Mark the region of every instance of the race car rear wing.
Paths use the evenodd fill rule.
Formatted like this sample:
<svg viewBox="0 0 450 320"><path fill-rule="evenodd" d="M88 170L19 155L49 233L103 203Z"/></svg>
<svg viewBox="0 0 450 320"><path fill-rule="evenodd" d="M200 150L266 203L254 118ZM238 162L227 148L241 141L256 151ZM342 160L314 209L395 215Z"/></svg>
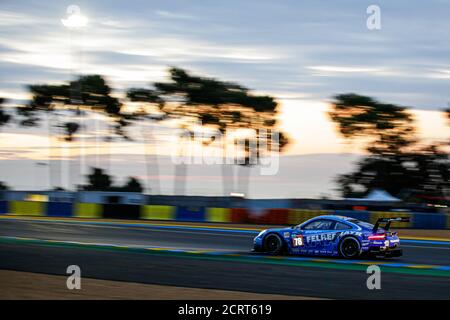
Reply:
<svg viewBox="0 0 450 320"><path fill-rule="evenodd" d="M406 217L393 217L389 218L378 218L374 226L373 230L374 234L378 229L381 223L386 223L383 229L386 231L388 231L390 227L391 222L409 222L410 220L410 218Z"/></svg>

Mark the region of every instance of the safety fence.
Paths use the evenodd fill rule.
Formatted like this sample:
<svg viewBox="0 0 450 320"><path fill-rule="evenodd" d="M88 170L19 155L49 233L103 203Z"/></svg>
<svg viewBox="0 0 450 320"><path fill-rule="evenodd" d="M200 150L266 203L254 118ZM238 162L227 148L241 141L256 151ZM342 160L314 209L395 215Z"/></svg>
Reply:
<svg viewBox="0 0 450 320"><path fill-rule="evenodd" d="M208 222L254 224L295 225L316 216L330 214L348 216L373 223L379 218L397 216L411 218L409 223L393 223L392 227L403 228L434 229L450 229L450 215L445 213L402 212L350 210L318 210L283 208L231 208L153 205L107 204L76 202L50 202L28 201L0 201L0 214L7 215L36 216L59 217L125 219L134 220L138 219L195 222Z"/></svg>

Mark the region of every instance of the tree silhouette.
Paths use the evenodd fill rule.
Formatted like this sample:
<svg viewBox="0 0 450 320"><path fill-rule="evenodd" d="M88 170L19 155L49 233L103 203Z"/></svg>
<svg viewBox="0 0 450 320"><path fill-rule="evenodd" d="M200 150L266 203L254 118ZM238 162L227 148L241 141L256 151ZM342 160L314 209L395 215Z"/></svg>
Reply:
<svg viewBox="0 0 450 320"><path fill-rule="evenodd" d="M100 168L94 168L91 168L91 173L87 176L89 184L84 186L83 189L89 191L107 191L111 189L112 185L112 177L104 172L104 170Z"/></svg>
<svg viewBox="0 0 450 320"><path fill-rule="evenodd" d="M123 187L122 186L121 191L126 192L136 192L141 193L143 190L143 188L141 184L137 178L133 177L129 177L127 181Z"/></svg>
<svg viewBox="0 0 450 320"><path fill-rule="evenodd" d="M277 131L279 140L272 139L273 135L268 135L267 143L270 150L277 150L282 151L288 142L288 138L276 128L277 103L273 97L269 96L252 94L250 90L236 83L222 81L212 78L193 75L183 69L172 67L169 71L170 78L169 82L156 82L151 89L141 88L132 88L127 92L127 96L130 100L150 103L157 106L164 115L163 119L168 117L177 118L195 118L201 122L201 126L223 134L230 130L244 129L252 129L255 134L240 137L238 143L243 146L245 154L243 164L247 165L254 164L249 161L251 156L255 156L258 161L266 150L258 149L260 145L256 143L249 143L253 140L262 140L260 134L264 129L270 132ZM193 127L184 123L179 126L184 131L183 138L190 139L195 136ZM215 142L217 135L211 134L210 139L202 142L206 144ZM183 181L177 184L182 192L185 179L183 175ZM186 170L179 168L182 164L177 166L182 176ZM224 138L221 147L226 147ZM255 150L248 146L257 146Z"/></svg>
<svg viewBox="0 0 450 320"><path fill-rule="evenodd" d="M40 112L47 112L50 117L50 127L60 129L59 137L66 142L73 142L77 137L77 135L83 127L79 122L81 116L85 114L84 111L97 112L106 115L111 124L109 124L110 134L105 137L105 141L111 141L114 136L120 136L125 139L129 138L124 129L129 124L127 116L121 113L121 109L122 105L119 100L111 95L112 89L101 75L86 75L79 77L73 81L59 85L54 85L42 84L29 86L29 90L32 95L32 100L28 105L18 108L18 113L22 118L21 124L25 126L34 126L38 125L40 118ZM59 111L62 110L70 110L78 119L72 117L69 121L61 117ZM79 168L72 168L71 172L73 176L78 176ZM58 165L58 160L53 160L50 165ZM53 173L52 167L50 170L52 176L57 177ZM53 184L59 184L59 180L54 182L52 178ZM59 142L57 146L54 150L59 150ZM72 167L77 166L74 160ZM61 170L56 168L57 175ZM68 116L66 112L65 117Z"/></svg>
<svg viewBox="0 0 450 320"><path fill-rule="evenodd" d="M80 126L77 122L64 122L66 123L62 124L62 127L65 131L65 140L68 141L73 141L73 137L75 133L79 130Z"/></svg>
<svg viewBox="0 0 450 320"><path fill-rule="evenodd" d="M338 125L339 131L345 138L362 137L367 137L371 138L371 142L367 146L367 151L374 154L395 154L402 151L416 142L414 135L413 118L406 108L390 104L382 103L370 97L350 93L346 94L335 95L332 105L332 110L328 113L332 120Z"/></svg>
<svg viewBox="0 0 450 320"><path fill-rule="evenodd" d="M398 197L405 197L412 192L420 193L433 196L442 196L450 186L450 166L447 153L439 149L439 145L420 146L414 135L413 119L406 108L379 102L372 98L351 93L336 96L329 114L332 120L338 125L339 131L345 138L368 137L371 141L365 146L370 155L358 162L356 170L350 173L339 176L337 180L341 193L346 197L360 197L365 195L371 190L377 188L383 189Z"/></svg>
<svg viewBox="0 0 450 320"><path fill-rule="evenodd" d="M394 155L373 155L366 157L357 164L357 170L351 173L339 176L337 180L341 187L341 191L345 197L360 197L366 195L369 190L376 189L383 189L396 196L402 198L407 197L412 193L419 193L431 196L442 196L445 190L450 190L450 167L447 153L441 151L435 146L429 146L418 151L401 153Z"/></svg>
<svg viewBox="0 0 450 320"><path fill-rule="evenodd" d="M216 79L191 75L185 70L173 67L169 69L170 82L155 82L152 89L133 88L127 91L127 97L132 101L146 102L157 105L166 115L175 117L190 116L201 120L203 126L211 126L223 133L230 129L244 128L257 129L274 129L276 124L277 103L273 97L256 95L251 94L249 89L232 82L224 82ZM280 141L280 148L284 147L288 141L285 135Z"/></svg>
<svg viewBox="0 0 450 320"><path fill-rule="evenodd" d="M79 186L79 189L89 191L104 191L127 192L136 192L140 193L143 191L143 187L138 179L134 177L128 177L126 183L122 186L113 186L113 177L108 174L102 169L93 167L91 169L91 173L87 175L88 183L87 185Z"/></svg>
<svg viewBox="0 0 450 320"><path fill-rule="evenodd" d="M0 97L0 128L5 125L10 121L12 117L8 114L4 112L3 108L3 104L5 101L5 99ZM7 190L10 188L4 182L0 181L0 190Z"/></svg>
<svg viewBox="0 0 450 320"><path fill-rule="evenodd" d="M94 111L99 111L112 116L114 120L118 122L125 117L120 113L122 105L119 100L111 95L111 89L104 78L99 75L87 75L81 76L76 80L72 81L68 84L56 85L30 85L29 89L32 94L32 100L28 106L24 109L26 115L35 111L53 111L59 106L64 106L80 114L81 109L88 109ZM75 100L72 88L78 88L78 98Z"/></svg>
<svg viewBox="0 0 450 320"><path fill-rule="evenodd" d="M6 184L4 182L0 181L0 191L3 191L10 190L10 187Z"/></svg>
<svg viewBox="0 0 450 320"><path fill-rule="evenodd" d="M0 97L0 127L8 123L11 119L11 115L8 114L4 112L3 107L3 105L5 101L5 99Z"/></svg>

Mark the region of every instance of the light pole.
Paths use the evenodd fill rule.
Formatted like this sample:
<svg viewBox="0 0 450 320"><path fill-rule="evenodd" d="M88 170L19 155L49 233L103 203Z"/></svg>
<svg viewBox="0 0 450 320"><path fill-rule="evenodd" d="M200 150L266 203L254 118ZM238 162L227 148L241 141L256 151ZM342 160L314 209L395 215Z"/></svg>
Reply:
<svg viewBox="0 0 450 320"><path fill-rule="evenodd" d="M39 168L42 168L48 165L46 162L35 162L34 177L34 186L35 190L39 190L39 182L40 184L39 177ZM46 183L43 182L42 185L42 189L45 189Z"/></svg>
<svg viewBox="0 0 450 320"><path fill-rule="evenodd" d="M69 30L70 34L70 41L71 61L72 59L70 70L70 75L71 79L76 80L74 77L75 61L74 63L75 58L73 57L75 51L73 47L73 43L72 32L78 30L82 29L82 28L87 26L88 22L88 18L80 13L82 12L79 7L75 5L72 5L67 8L67 18L61 20L62 24ZM71 87L71 104L81 104L81 88L76 88L79 95L77 100L74 95L74 91ZM81 48L79 52L81 56Z"/></svg>
<svg viewBox="0 0 450 320"><path fill-rule="evenodd" d="M76 5L70 5L66 11L68 17L61 19L61 23L69 30L71 63L70 70L70 81L73 81L70 87L70 104L76 106L76 113L77 117L81 114L80 110L80 106L82 103L82 93L81 82L77 80L75 74L76 63L75 61L77 55L79 60L78 67L81 74L81 45L78 49L74 48L78 43L80 39L73 39L73 35L74 31L80 30L88 25L88 18L81 14L81 9ZM67 185L69 188L72 181L72 175L80 176L77 172L81 170L75 170L76 161L74 159L72 168L69 168L67 176ZM70 166L71 161L68 166Z"/></svg>

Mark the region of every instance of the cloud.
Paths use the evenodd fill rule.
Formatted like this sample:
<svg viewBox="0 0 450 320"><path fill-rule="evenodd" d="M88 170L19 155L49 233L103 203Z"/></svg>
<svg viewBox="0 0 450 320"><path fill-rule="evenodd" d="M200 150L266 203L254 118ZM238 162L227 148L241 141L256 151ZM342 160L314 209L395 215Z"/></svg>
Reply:
<svg viewBox="0 0 450 320"><path fill-rule="evenodd" d="M432 78L439 79L450 79L450 69L439 69L437 70L433 70L435 71L429 74L431 75L428 75Z"/></svg>
<svg viewBox="0 0 450 320"><path fill-rule="evenodd" d="M379 72L383 70L384 69L376 68L365 67L351 66L308 66L307 68L314 71L318 71L318 75L336 74L341 73L366 73L371 74Z"/></svg>
<svg viewBox="0 0 450 320"><path fill-rule="evenodd" d="M37 17L27 14L17 12L1 11L0 12L0 26L2 27L21 26L32 25L40 22L38 17Z"/></svg>
<svg viewBox="0 0 450 320"><path fill-rule="evenodd" d="M166 18L173 19L193 20L195 19L195 17L191 15L187 14L178 13L166 11L164 10L157 10L155 13L159 16Z"/></svg>
<svg viewBox="0 0 450 320"><path fill-rule="evenodd" d="M421 108L438 108L448 99L448 57L450 53L450 37L447 32L450 23L444 13L450 11L450 4L435 0L425 4L400 1L394 5L388 1L380 1L383 19L381 31L368 31L364 23L367 17L365 4L358 1L348 1L340 4L309 1L302 3L294 1L277 2L269 1L234 1L212 5L205 1L194 2L129 0L125 3L112 3L104 0L80 3L81 10L89 19L89 25L81 32L70 33L59 21L66 15L66 4L47 1L25 0L6 4L0 14L1 27L0 32L0 73L10 75L14 83L54 81L69 79L72 70L76 73L100 73L106 75L120 92L131 86L142 85L166 78L166 67L173 64L202 74L239 82L260 92L281 93L285 96L302 96L323 101L342 91L356 91L368 93L386 101L395 98L395 102ZM8 84L3 79L0 83L0 92L20 88ZM412 98L418 91L422 95L418 101ZM18 80L14 67L24 76ZM407 5L408 15L404 9Z"/></svg>

